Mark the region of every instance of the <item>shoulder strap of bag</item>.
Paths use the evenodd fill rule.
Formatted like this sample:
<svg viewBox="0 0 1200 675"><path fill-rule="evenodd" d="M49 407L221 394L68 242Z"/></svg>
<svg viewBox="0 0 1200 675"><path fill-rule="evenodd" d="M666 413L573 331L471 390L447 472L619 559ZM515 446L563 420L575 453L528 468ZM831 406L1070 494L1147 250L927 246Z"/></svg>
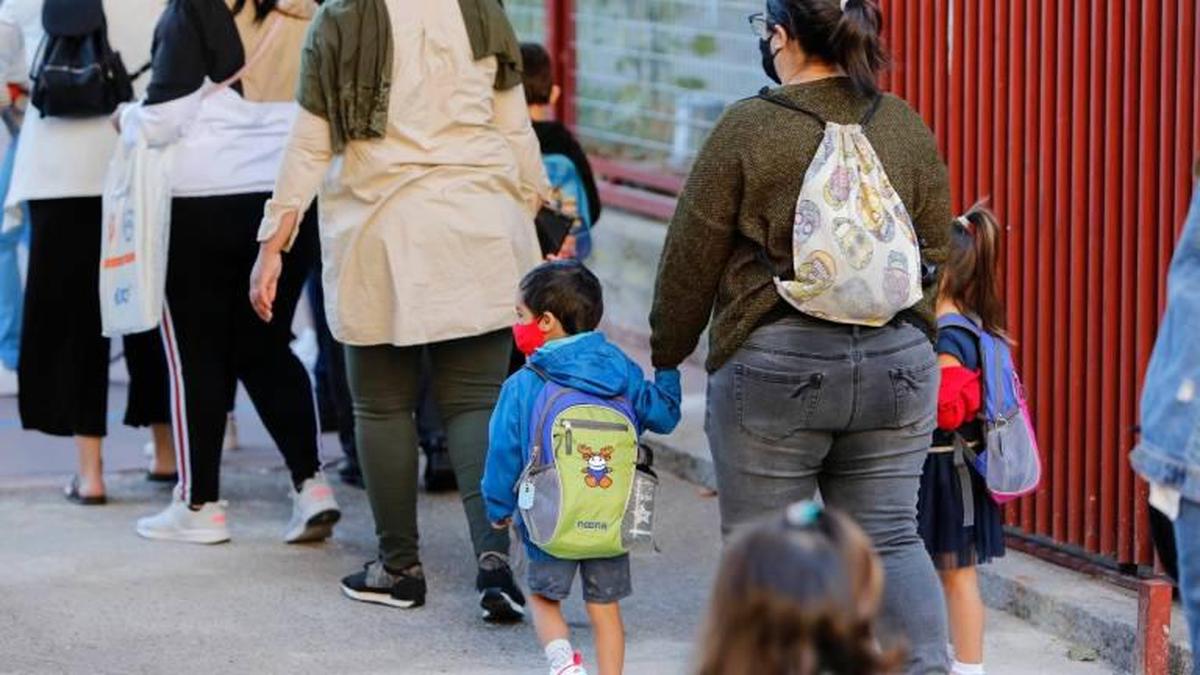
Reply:
<svg viewBox="0 0 1200 675"><path fill-rule="evenodd" d="M245 77L247 73L265 57L268 49L272 44L283 26L284 18L281 12L272 12L266 34L259 42L254 51L246 60L243 66L229 78L217 84L205 96L211 96L231 86Z"/></svg>
<svg viewBox="0 0 1200 675"><path fill-rule="evenodd" d="M773 104L808 116L816 121L823 127L827 124L827 121L815 112L772 93L769 87L763 87L755 97Z"/></svg>
<svg viewBox="0 0 1200 675"><path fill-rule="evenodd" d="M961 314L955 313L940 316L938 320L938 328L941 329L955 327L963 329L968 331L978 339L982 334L982 329L976 322Z"/></svg>

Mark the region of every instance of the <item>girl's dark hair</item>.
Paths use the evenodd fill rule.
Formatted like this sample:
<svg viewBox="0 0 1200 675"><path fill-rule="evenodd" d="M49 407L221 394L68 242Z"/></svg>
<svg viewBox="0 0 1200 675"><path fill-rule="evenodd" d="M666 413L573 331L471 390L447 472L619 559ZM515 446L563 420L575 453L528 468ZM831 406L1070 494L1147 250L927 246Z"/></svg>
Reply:
<svg viewBox="0 0 1200 675"><path fill-rule="evenodd" d="M543 263L527 274L520 283L519 289L522 300L535 316L549 313L558 319L567 334L572 335L593 330L599 325L603 314L603 301L602 288L599 279L578 260L569 259Z"/></svg>
<svg viewBox="0 0 1200 675"><path fill-rule="evenodd" d="M788 35L798 40L806 53L842 68L862 95L873 97L879 93L877 75L888 64L888 57L882 43L881 34L883 23L882 13L876 0L848 0L843 11L840 0L767 0L767 16L771 22L784 28Z"/></svg>
<svg viewBox="0 0 1200 675"><path fill-rule="evenodd" d="M255 21L260 22L264 21L276 7L278 0L252 0L254 5L255 17ZM248 0L236 0L232 8L232 14L236 16L246 7Z"/></svg>
<svg viewBox="0 0 1200 675"><path fill-rule="evenodd" d="M881 565L866 535L849 517L837 511L824 510L809 524L797 524L785 518L756 527L734 543L724 555L703 640L704 650L698 670L699 675L816 675L823 672L844 675L875 675L892 671L902 664L902 652L880 650L874 628L884 583Z"/></svg>
<svg viewBox="0 0 1200 675"><path fill-rule="evenodd" d="M999 263L1001 227L995 215L980 202L972 207L966 214L955 220L952 227L949 257L942 270L940 298L953 302L963 312L977 315L986 331L1010 341L1006 328L1006 314L999 290Z"/></svg>

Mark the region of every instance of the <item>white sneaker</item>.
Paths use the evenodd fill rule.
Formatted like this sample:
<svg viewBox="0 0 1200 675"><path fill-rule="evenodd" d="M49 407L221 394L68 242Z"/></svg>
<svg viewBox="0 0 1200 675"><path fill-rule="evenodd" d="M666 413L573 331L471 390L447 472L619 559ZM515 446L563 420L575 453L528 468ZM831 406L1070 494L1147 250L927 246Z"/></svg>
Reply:
<svg viewBox="0 0 1200 675"><path fill-rule="evenodd" d="M204 504L199 510L194 511L184 502L177 497L173 497L171 504L163 511L156 515L139 519L136 528L138 534L146 539L174 541L203 544L215 544L230 541L224 502L212 502Z"/></svg>
<svg viewBox="0 0 1200 675"><path fill-rule="evenodd" d="M550 675L587 675L587 671L583 667L582 653L575 651L572 662L557 668L551 666Z"/></svg>
<svg viewBox="0 0 1200 675"><path fill-rule="evenodd" d="M332 536L334 525L339 521L341 514L332 489L320 471L314 476L303 483L299 492L292 492L293 512L285 536L285 543L321 542Z"/></svg>
<svg viewBox="0 0 1200 675"><path fill-rule="evenodd" d="M230 412L227 416L222 447L223 452L227 452L239 449L239 445L237 423L234 413Z"/></svg>
<svg viewBox="0 0 1200 675"><path fill-rule="evenodd" d="M0 397L14 397L18 395L18 376L17 372L0 365Z"/></svg>

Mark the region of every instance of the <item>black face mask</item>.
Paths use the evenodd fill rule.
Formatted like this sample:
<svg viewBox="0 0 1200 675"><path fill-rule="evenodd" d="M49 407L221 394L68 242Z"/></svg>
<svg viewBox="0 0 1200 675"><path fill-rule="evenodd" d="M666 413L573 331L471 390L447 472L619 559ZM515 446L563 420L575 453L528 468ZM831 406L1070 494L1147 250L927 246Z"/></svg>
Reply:
<svg viewBox="0 0 1200 675"><path fill-rule="evenodd" d="M760 39L760 50L762 57L762 65L764 72L769 79L777 84L782 84L775 65L774 59L780 50L772 51L769 39Z"/></svg>

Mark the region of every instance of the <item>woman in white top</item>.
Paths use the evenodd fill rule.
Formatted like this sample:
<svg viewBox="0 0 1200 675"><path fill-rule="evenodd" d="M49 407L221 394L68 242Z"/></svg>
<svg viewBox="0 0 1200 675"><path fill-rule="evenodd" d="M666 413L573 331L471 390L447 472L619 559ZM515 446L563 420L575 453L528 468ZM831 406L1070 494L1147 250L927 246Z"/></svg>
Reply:
<svg viewBox="0 0 1200 675"><path fill-rule="evenodd" d="M292 319L307 274L318 252L315 232L301 238L289 256L289 271L281 278L279 314L269 323L260 322L245 302L248 276L257 251L256 233L297 107L290 97L298 78L300 46L317 5L309 0L170 0L155 30L153 77L144 102L125 109L120 116L124 142L145 138L151 146L174 145L172 221L162 336L167 352L180 480L170 505L158 515L138 520L137 532L145 538L210 544L229 540L225 510L218 493L223 430L235 383L241 381L289 467L293 510L283 538L289 543L324 540L341 514L320 468L317 416L308 372L289 348Z"/></svg>
<svg viewBox="0 0 1200 675"><path fill-rule="evenodd" d="M312 225L296 223L320 189L320 223L327 316L334 336L345 345L361 463L379 538L379 557L342 581L343 592L353 599L407 608L423 604L426 587L417 544L417 442L413 413L418 404L421 347L430 347L434 389L445 420L448 444L480 568L477 583L486 620L519 620L525 604L507 565L508 534L489 527L479 486L487 443L487 424L510 360L515 291L522 275L540 260L533 219L548 186L519 80L519 46L497 0L332 0L318 14L305 54L300 111L259 237L263 243L252 283L252 301L263 319L272 318L277 279L288 267L280 252ZM321 85L325 82L359 94L357 102L382 102L372 117ZM382 60L377 83L363 76ZM349 34L346 45L326 41Z"/></svg>
<svg viewBox="0 0 1200 675"><path fill-rule="evenodd" d="M32 226L19 367L20 411L24 428L58 436L74 436L79 454L79 472L66 491L69 500L91 506L106 502L101 459L102 438L106 435L110 340L101 336L98 280L100 263L101 199L106 168L118 137L106 116L82 118L43 117L32 105L25 117L6 204L19 217L19 204L27 201ZM131 377L125 422L133 427L157 424L164 432L168 418L166 380L156 331L124 338L125 354ZM150 60L151 19L162 11L162 0L104 0L109 40L131 71ZM27 56L31 60L42 40L43 0L7 0L0 8L0 20L20 26ZM174 472L167 434L159 434L158 474Z"/></svg>

